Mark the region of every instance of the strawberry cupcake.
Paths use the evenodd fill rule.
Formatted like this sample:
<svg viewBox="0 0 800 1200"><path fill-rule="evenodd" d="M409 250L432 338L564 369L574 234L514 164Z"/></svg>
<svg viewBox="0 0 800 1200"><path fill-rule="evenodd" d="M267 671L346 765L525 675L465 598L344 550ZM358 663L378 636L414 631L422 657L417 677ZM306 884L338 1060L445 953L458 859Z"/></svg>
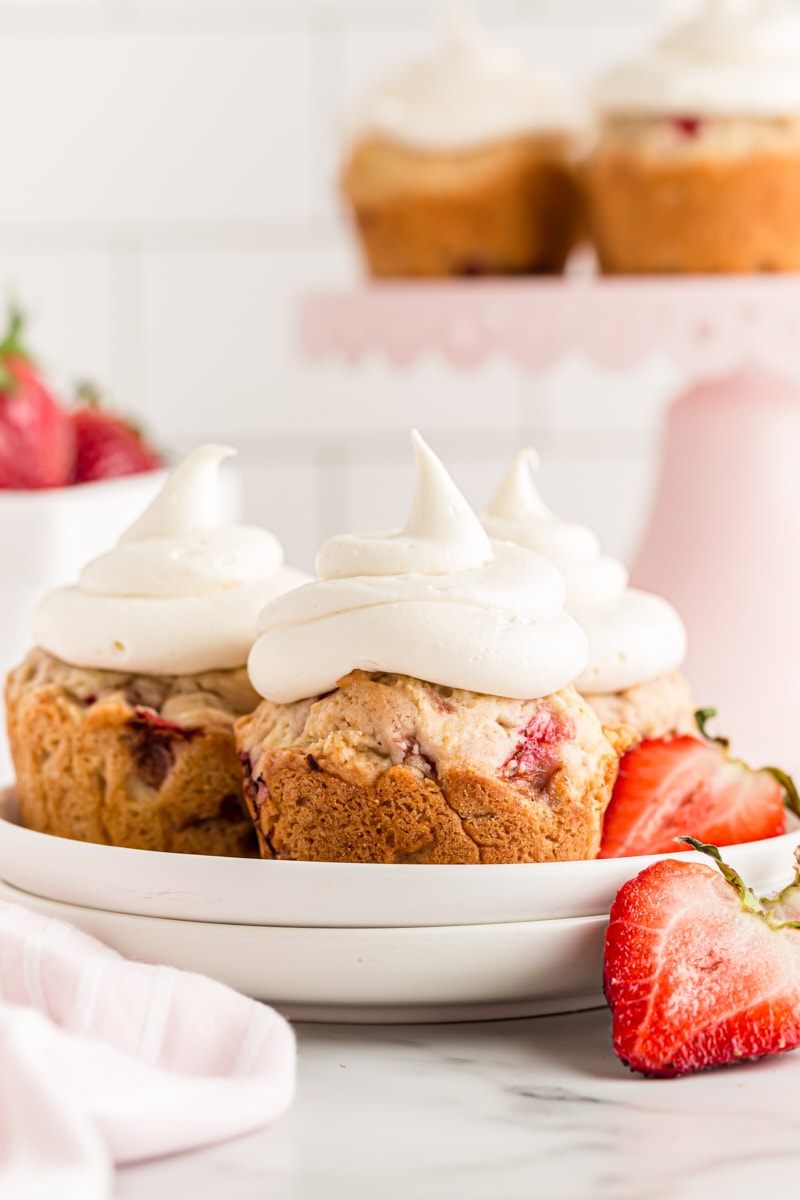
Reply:
<svg viewBox="0 0 800 1200"><path fill-rule="evenodd" d="M282 859L395 863L507 863L589 858L597 855L603 817L617 773L618 758L633 736L618 726L606 730L571 684L586 667L587 645L581 626L563 610L564 583L552 563L524 547L493 543L428 446L414 435L419 485L405 529L385 535L335 537L323 545L318 556L319 580L267 605L259 620L261 633L249 657L250 680L265 699L255 712L237 722L236 737L246 777L245 794L257 827L262 855Z"/></svg>
<svg viewBox="0 0 800 1200"><path fill-rule="evenodd" d="M603 78L595 92L600 134L585 175L591 229L603 271L615 273L794 271L800 266L800 9L768 0L708 0L698 16L667 34L647 57L615 69Z"/></svg>
<svg viewBox="0 0 800 1200"><path fill-rule="evenodd" d="M155 850L242 855L254 850L251 824L243 803L241 776L233 735L233 723L259 701L248 680L245 661L256 636L256 615L268 599L306 582L307 576L283 565L281 545L269 531L251 526L219 527L216 517L218 463L234 451L218 446L204 446L191 453L172 474L155 500L114 549L85 566L76 585L55 590L40 601L32 624L37 645L6 680L7 721L22 821L28 828L80 840Z"/></svg>
<svg viewBox="0 0 800 1200"><path fill-rule="evenodd" d="M560 272L576 236L580 200L572 166L579 139L577 115L555 82L531 71L521 60L491 44L478 29L461 21L452 25L442 47L430 58L401 71L377 88L356 113L341 179L342 192L351 210L369 269L374 277L423 277Z"/></svg>
<svg viewBox="0 0 800 1200"><path fill-rule="evenodd" d="M489 536L533 549L553 561L565 580L567 609L585 631L589 648L588 662L575 680L575 686L604 723L621 723L634 728L644 739L697 730L689 686L679 669L686 652L686 633L678 613L661 597L628 587L627 571L622 563L602 554L597 536L587 527L557 520L544 504L535 487L532 470L537 464L535 452L526 448L515 457L502 484L481 520Z"/></svg>

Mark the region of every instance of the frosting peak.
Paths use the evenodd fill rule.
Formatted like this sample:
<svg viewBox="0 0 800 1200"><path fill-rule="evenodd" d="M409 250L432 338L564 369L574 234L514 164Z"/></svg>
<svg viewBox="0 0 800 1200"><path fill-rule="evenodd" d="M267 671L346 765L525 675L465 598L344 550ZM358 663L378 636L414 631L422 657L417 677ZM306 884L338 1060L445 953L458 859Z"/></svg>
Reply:
<svg viewBox="0 0 800 1200"><path fill-rule="evenodd" d="M219 525L218 486L219 464L237 453L232 447L208 443L197 447L174 469L153 501L141 516L120 538L120 544L154 536L185 535L199 529L208 529Z"/></svg>
<svg viewBox="0 0 800 1200"><path fill-rule="evenodd" d="M515 456L497 492L483 515L483 525L492 538L510 541L533 549L556 563L565 579L567 607L588 600L601 599L624 588L627 582L627 573L622 563L601 555L599 539L587 526L557 520L541 498L534 481L534 472L539 466L539 459L535 450L526 447Z"/></svg>
<svg viewBox="0 0 800 1200"><path fill-rule="evenodd" d="M58 589L45 597L34 614L34 634L39 644L62 660L83 667L169 675L242 667L255 638L257 613L268 599L306 581L308 576L283 566L283 550L272 532L253 526L219 527L217 474L221 462L235 451L211 444L196 449L176 468L148 509L121 537L117 547L84 566L77 585Z"/></svg>
<svg viewBox="0 0 800 1200"><path fill-rule="evenodd" d="M800 11L796 6L770 0L706 0L698 14L668 32L650 54L638 61L615 68L602 79L596 93L597 105L606 113L760 117L797 116L800 112Z"/></svg>
<svg viewBox="0 0 800 1200"><path fill-rule="evenodd" d="M415 429L411 435L417 469L417 485L409 516L402 531L376 535L340 535L323 544L317 557L317 571L323 581L356 575L371 576L399 575L413 573L433 575L479 567L489 562L492 557L490 541L479 520L438 459Z"/></svg>
<svg viewBox="0 0 800 1200"><path fill-rule="evenodd" d="M190 453L168 478L160 492L138 520L121 536L118 546L86 565L78 578L81 589L95 595L135 597L168 597L202 595L264 579L281 571L284 553L278 539L269 531L251 526L219 528L218 477L220 463L236 453L232 448L205 444Z"/></svg>
<svg viewBox="0 0 800 1200"><path fill-rule="evenodd" d="M438 49L428 58L400 71L375 90L357 112L354 124L356 133L377 132L406 144L434 151L474 146L501 137L514 136L534 131L571 129L577 125L576 117L559 86L549 77L535 73L517 56L489 40L478 24L461 15L450 18Z"/></svg>
<svg viewBox="0 0 800 1200"><path fill-rule="evenodd" d="M546 520L552 519L552 514L545 504L534 484L533 473L539 469L540 461L537 452L531 446L520 451L514 459L487 511L491 516L501 519L516 520L520 513Z"/></svg>
<svg viewBox="0 0 800 1200"><path fill-rule="evenodd" d="M534 450L526 449L516 455L499 489L481 520L491 538L504 539L536 550L550 558L565 578L567 608L587 634L589 645L589 664L575 682L578 690L588 694L621 691L677 668L685 655L685 632L678 614L663 598L627 587L628 575L623 563L602 554L597 536L587 527L557 520L540 498L532 476L539 460Z"/></svg>
<svg viewBox="0 0 800 1200"><path fill-rule="evenodd" d="M586 663L586 641L578 625L563 611L564 584L557 570L545 558L521 547L491 542L481 524L432 451L416 433L412 437L418 469L417 490L405 530L384 535L335 537L322 547L318 560L321 580L268 604L259 618L260 637L248 658L251 678L258 692L281 704L333 690L337 680L355 668L404 674L442 685L513 698L537 698L569 685Z"/></svg>

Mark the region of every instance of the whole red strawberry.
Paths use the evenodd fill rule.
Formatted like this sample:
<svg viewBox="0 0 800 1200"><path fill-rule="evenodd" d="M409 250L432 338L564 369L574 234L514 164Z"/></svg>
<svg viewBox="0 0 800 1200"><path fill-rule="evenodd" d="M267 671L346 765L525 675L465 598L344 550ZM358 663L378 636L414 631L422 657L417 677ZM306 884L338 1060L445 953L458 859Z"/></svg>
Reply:
<svg viewBox="0 0 800 1200"><path fill-rule="evenodd" d="M705 739L705 720L714 713L712 709L698 712L698 724L704 739L686 736L641 741L621 758L617 781L604 820L600 858L665 853L675 849L675 838L685 834L718 845L733 845L779 835L786 830L786 806L798 811L800 800L789 776L775 768L755 770L730 755L726 739Z"/></svg>
<svg viewBox="0 0 800 1200"><path fill-rule="evenodd" d="M138 430L121 418L100 408L95 390L84 387L79 394L85 402L71 414L76 440L75 482L79 483L121 477L152 470L162 465L162 460L157 452L145 442Z"/></svg>
<svg viewBox="0 0 800 1200"><path fill-rule="evenodd" d="M691 845L717 859L718 870L704 864L666 859L653 864L621 888L611 908L605 946L604 991L613 1016L614 1051L630 1068L645 1075L667 1077L793 1049L800 1044L800 923L780 921L720 858L717 849L687 838Z"/></svg>
<svg viewBox="0 0 800 1200"><path fill-rule="evenodd" d="M72 422L45 385L22 341L24 318L18 310L11 307L8 329L0 345L0 489L36 489L58 487L71 482L74 468L75 438Z"/></svg>

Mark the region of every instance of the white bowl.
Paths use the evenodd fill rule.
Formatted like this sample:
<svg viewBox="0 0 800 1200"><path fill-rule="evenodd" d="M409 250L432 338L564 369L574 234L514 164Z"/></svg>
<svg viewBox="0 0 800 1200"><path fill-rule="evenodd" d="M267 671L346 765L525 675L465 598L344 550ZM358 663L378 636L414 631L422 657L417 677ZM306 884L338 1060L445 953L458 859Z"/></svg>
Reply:
<svg viewBox="0 0 800 1200"><path fill-rule="evenodd" d="M0 794L0 878L31 894L57 901L130 914L183 920L285 927L370 928L453 926L546 920L606 914L620 885L658 858L703 859L691 850L667 855L574 862L509 865L388 865L247 860L143 851L73 841L24 829L19 825L13 791ZM800 840L800 829L782 836L725 849L725 857L755 889L766 893L789 882L793 874L793 849Z"/></svg>

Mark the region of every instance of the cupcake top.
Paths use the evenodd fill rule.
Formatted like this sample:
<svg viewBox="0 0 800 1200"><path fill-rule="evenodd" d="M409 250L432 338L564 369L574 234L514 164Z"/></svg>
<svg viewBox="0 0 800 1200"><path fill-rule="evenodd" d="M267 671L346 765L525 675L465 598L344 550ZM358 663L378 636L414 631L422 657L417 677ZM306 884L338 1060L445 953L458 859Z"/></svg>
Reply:
<svg viewBox="0 0 800 1200"><path fill-rule="evenodd" d="M646 58L613 69L601 80L594 97L600 111L609 115L638 115L775 117L800 115L800 9L794 5L767 0L707 0L697 16L667 33Z"/></svg>
<svg viewBox="0 0 800 1200"><path fill-rule="evenodd" d="M535 73L516 56L488 40L478 26L461 18L450 21L438 50L429 58L403 69L374 90L355 113L352 131L357 136L373 133L424 151L465 150L496 139L534 132L555 132L573 129L579 122L562 88L553 79Z"/></svg>
<svg viewBox="0 0 800 1200"><path fill-rule="evenodd" d="M259 619L260 636L247 663L255 690L272 701L284 703L327 693L353 668L407 675L433 683L502 697L532 699L555 692L573 681L587 663L586 639L579 625L563 611L565 586L558 570L543 557L523 547L491 542L479 521L438 460L417 433L412 434L418 474L416 494L404 530L378 535L341 535L323 544L316 561L320 580L267 604Z"/></svg>
<svg viewBox="0 0 800 1200"><path fill-rule="evenodd" d="M685 628L675 609L661 597L628 587L628 575L623 563L603 555L596 535L587 527L558 520L544 504L533 482L533 469L539 464L535 452L528 448L517 455L492 502L481 519L491 538L504 539L545 554L558 568L566 583L566 607L585 630L589 645L589 662L574 684L578 690L586 695L622 691L676 669L684 659L686 648Z"/></svg>
<svg viewBox="0 0 800 1200"><path fill-rule="evenodd" d="M178 675L242 667L256 637L256 614L270 598L306 582L310 576L283 565L283 550L275 535L255 526L220 527L218 513L218 474L220 462L236 452L225 446L205 445L195 450L174 470L151 505L112 550L86 565L75 585L57 589L43 598L33 615L33 633L38 644L58 658L75 666L162 675Z"/></svg>

